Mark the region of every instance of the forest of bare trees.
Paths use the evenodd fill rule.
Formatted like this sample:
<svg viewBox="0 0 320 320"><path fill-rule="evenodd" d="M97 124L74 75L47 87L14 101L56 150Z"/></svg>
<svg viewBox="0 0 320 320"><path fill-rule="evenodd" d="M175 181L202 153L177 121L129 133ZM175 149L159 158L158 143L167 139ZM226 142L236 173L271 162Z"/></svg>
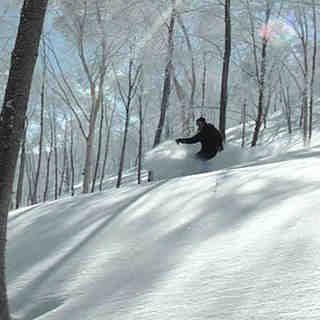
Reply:
<svg viewBox="0 0 320 320"><path fill-rule="evenodd" d="M3 99L0 123L0 169L1 251L3 260L4 254L8 210L82 192L87 193L103 189L104 179L109 175L117 176L115 186L120 188L124 171L130 168L137 169L137 183L141 183L144 154L166 139L192 134L197 116L204 116L219 128L227 144L226 129L241 123L244 132L248 121L255 123L249 139L243 135L242 147L252 148L259 144L259 136L268 123L270 112L278 112L283 116L288 132L292 132L293 121L297 119L305 146L311 141L313 117L318 103L317 89L320 79L317 49L320 7L318 0L239 0L234 2L227 0L192 1L188 0L58 0L50 2L46 11L47 1L4 1L0 6L0 89ZM0 289L0 319L9 319L4 288L4 270L2 266ZM46 20L41 34L42 24L46 12ZM28 14L34 17L28 21Z"/></svg>
<svg viewBox="0 0 320 320"><path fill-rule="evenodd" d="M306 145L312 136L312 117L317 99L315 89L319 80L317 69L317 36L319 5L316 0L302 1L241 0L236 2L212 0L197 4L192 1L171 0L161 1L73 1L62 0L49 3L48 16L42 36L26 120L26 130L22 138L11 202L11 207L17 207L57 198L64 194L88 193L103 188L103 179L109 175L118 175L115 186L120 187L124 170L137 166L137 178L143 168L143 154L166 139L192 134L196 117L203 115L218 126L227 142L226 129L242 122L253 121L255 125L250 140L243 142L243 146L253 147L259 144L259 133L267 125L269 110L281 112L290 132L294 118L299 117L302 135ZM5 88L10 62L10 53L13 43L9 40L14 34L20 8L8 1L0 13L2 22L12 26L4 29L1 39L1 87ZM243 116L243 105L247 110Z"/></svg>

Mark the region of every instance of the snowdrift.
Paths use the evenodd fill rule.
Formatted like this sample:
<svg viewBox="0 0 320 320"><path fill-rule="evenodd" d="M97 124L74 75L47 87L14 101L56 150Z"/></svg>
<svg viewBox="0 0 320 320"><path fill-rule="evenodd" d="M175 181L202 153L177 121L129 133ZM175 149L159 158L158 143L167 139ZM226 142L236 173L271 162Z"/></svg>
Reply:
<svg viewBox="0 0 320 320"><path fill-rule="evenodd" d="M188 144L179 144L178 146L174 140L169 140L164 142L146 154L144 168L148 170L152 170L154 179L158 180L201 173L230 167L241 164L244 161L248 161L249 157L249 153L245 150L231 144L226 144L224 147L224 151L217 154L216 157L208 161L201 161L195 158L195 153L200 150L200 144L196 144L192 145Z"/></svg>

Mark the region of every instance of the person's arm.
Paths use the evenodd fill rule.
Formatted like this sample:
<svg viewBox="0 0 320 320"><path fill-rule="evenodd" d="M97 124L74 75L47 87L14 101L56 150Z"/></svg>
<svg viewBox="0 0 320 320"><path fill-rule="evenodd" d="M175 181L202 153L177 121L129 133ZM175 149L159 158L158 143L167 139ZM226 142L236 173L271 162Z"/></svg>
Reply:
<svg viewBox="0 0 320 320"><path fill-rule="evenodd" d="M181 138L176 140L177 143L192 144L199 142L200 142L201 138L200 134L199 133L194 136L189 138Z"/></svg>

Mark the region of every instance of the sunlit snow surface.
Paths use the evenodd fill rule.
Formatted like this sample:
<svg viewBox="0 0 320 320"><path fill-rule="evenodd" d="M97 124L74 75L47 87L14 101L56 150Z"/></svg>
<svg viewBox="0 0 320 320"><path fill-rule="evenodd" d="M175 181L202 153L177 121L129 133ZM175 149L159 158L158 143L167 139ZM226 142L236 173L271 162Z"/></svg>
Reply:
<svg viewBox="0 0 320 320"><path fill-rule="evenodd" d="M320 152L318 147L287 152L278 156L254 161L237 147L229 146L202 173L187 175L193 168L193 161L185 157L198 149L195 145L193 150L167 142L155 151L169 176L158 171L159 179L152 183L107 190L99 193L60 200L10 213L8 232L7 280L11 310L14 319L29 320L165 320L232 319L237 320L320 319L320 212ZM184 177L167 178L178 175L179 162ZM169 153L164 157L164 150L174 153L175 161ZM149 161L157 162L154 153Z"/></svg>

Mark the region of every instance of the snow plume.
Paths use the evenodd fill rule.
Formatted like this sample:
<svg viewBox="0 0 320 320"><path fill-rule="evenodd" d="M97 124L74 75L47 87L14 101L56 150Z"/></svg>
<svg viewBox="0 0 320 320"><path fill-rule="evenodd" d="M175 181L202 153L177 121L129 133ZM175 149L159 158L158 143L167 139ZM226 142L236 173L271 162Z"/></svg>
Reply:
<svg viewBox="0 0 320 320"><path fill-rule="evenodd" d="M243 150L239 147L232 145L225 145L223 152L217 154L216 157L208 161L202 161L195 158L195 153L200 150L200 144L195 144L191 145L187 144L181 144L177 145L175 141L169 140L164 142L152 150L147 153L145 160L145 169L153 171L153 175L155 180L184 176L210 171L217 170L236 165L240 163L244 160L248 160L249 156L247 151Z"/></svg>

